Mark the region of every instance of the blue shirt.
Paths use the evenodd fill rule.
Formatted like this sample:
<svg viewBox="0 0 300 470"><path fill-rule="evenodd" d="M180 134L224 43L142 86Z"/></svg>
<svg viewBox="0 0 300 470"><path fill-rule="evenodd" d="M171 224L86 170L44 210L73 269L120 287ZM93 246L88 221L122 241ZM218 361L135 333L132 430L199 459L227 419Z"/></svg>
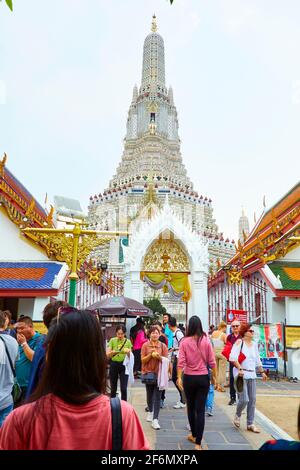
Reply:
<svg viewBox="0 0 300 470"><path fill-rule="evenodd" d="M16 372L17 380L20 386L24 388L28 387L30 373L31 371L31 362L26 356L22 348L19 344L19 358L16 362ZM36 350L42 336L41 334L36 332L33 337L29 340L27 342L30 348L35 351Z"/></svg>
<svg viewBox="0 0 300 470"><path fill-rule="evenodd" d="M35 351L31 365L31 370L29 378L28 387L26 393L26 401L37 387L38 382L40 379L45 362L46 353L45 344L46 335L43 335L43 339L41 339Z"/></svg>
<svg viewBox="0 0 300 470"><path fill-rule="evenodd" d="M164 328L164 334L167 336L168 340L168 349L169 349L173 347L173 333L170 329L167 323Z"/></svg>

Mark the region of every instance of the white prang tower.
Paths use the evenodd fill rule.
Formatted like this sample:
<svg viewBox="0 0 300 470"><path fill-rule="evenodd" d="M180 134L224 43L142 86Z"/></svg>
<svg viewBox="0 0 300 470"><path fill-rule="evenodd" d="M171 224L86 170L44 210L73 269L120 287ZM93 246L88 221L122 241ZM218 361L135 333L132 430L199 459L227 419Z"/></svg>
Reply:
<svg viewBox="0 0 300 470"><path fill-rule="evenodd" d="M248 218L245 213L244 209L242 207L242 214L240 218L239 219L239 239L241 243L244 243L250 232L249 227L249 222Z"/></svg>
<svg viewBox="0 0 300 470"><path fill-rule="evenodd" d="M103 229L124 229L128 226L134 232L136 222L145 212L145 208L151 207L151 211L147 211L147 218L163 207L166 197L173 211L184 223L188 223L192 231L209 242L209 253L210 263L215 269L219 263L224 264L235 252L234 241L225 240L219 231L213 216L212 200L196 193L182 161L178 131L178 118L172 88L166 88L164 42L162 37L158 32L155 14L152 19L151 33L144 39L142 77L140 87L134 86L132 98L128 113L126 135L124 141L124 151L116 172L104 192L90 197L89 212L89 222L91 226ZM109 251L102 248L98 251L102 261L108 262L112 271L122 276L122 242L112 242Z"/></svg>

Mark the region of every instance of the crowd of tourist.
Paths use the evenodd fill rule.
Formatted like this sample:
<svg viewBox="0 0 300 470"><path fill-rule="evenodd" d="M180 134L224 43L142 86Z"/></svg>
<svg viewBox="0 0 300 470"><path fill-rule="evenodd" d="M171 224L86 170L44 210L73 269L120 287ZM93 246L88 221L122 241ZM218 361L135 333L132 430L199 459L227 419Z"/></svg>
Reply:
<svg viewBox="0 0 300 470"><path fill-rule="evenodd" d="M213 416L215 390L224 392L226 384L226 371L229 362L230 405L237 405L233 425L240 429L240 416L246 407L247 430L256 433L261 432L254 423L256 396L256 369L262 374L263 381L267 379L262 367L251 324L240 324L236 319L232 322L230 335L226 335L226 323L222 322L217 327L211 326L208 334L203 330L200 318L195 316L190 317L186 330L179 327L175 318L168 314L163 315L162 322L156 320L146 326L142 318L138 318L128 336L124 324L116 326L115 336L105 344L98 316L89 311L76 310L60 300L46 305L42 317L49 334L43 335L35 331L32 320L29 316L20 316L14 325L9 311L0 311L0 450L63 450L116 449L111 416L117 411L122 422L119 432L120 450L148 450L149 445L136 411L127 401L127 387L138 379L145 385L146 409L147 413L145 417L155 431L160 429L159 414L164 405L168 383L171 379L178 392L178 401L173 405L174 409L186 409L189 433L186 438L195 444L195 450L203 450L202 440L205 427L205 416ZM299 443L285 445L285 441L269 441L262 449L289 448L296 449ZM116 400L118 381L120 381L121 400Z"/></svg>

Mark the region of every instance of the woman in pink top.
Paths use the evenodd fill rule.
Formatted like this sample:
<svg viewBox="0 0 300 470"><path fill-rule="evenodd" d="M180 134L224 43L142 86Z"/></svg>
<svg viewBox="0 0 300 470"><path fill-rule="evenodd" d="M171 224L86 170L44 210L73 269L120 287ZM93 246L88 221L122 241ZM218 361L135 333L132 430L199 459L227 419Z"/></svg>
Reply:
<svg viewBox="0 0 300 470"><path fill-rule="evenodd" d="M137 377L141 374L141 351L143 344L148 341L145 333L144 326L144 322L139 316L136 320L136 324L130 331L130 338L133 345L134 365L134 376Z"/></svg>
<svg viewBox="0 0 300 470"><path fill-rule="evenodd" d="M196 316L192 316L189 321L187 336L180 342L177 375L178 379L177 384L180 389L184 390L186 396L189 422L192 433L188 436L188 440L195 443L195 450L202 450L201 443L203 435L205 422L205 405L210 383L209 376L209 369L211 369L212 379L212 383L216 384L216 365L214 352L210 341L205 332L203 332L202 325L200 318Z"/></svg>
<svg viewBox="0 0 300 470"><path fill-rule="evenodd" d="M100 325L96 318L89 311L79 311L75 309L62 309L57 317L51 323L45 343L46 351L46 361L41 380L31 398L31 402L14 410L6 419L0 431L0 449L5 450L112 450L112 425L110 399L106 395L106 358ZM148 450L149 446L138 418L132 406L122 400L121 404L122 424L122 450Z"/></svg>

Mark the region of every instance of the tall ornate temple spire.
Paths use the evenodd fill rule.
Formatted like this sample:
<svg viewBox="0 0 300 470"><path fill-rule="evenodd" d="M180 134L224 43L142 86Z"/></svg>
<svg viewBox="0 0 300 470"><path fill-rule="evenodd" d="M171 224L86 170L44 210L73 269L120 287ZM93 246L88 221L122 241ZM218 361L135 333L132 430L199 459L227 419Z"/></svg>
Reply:
<svg viewBox="0 0 300 470"><path fill-rule="evenodd" d="M154 14L152 21L152 31L146 38L144 42L143 59L142 80L141 87L145 89L152 84L159 85L162 87L165 87L165 69L164 46L164 42L162 37L156 32L157 30L156 18Z"/></svg>
<svg viewBox="0 0 300 470"><path fill-rule="evenodd" d="M249 234L250 230L249 229L249 222L248 218L245 213L243 206L242 209L242 214L240 218L239 219L239 239L241 243L244 243L245 240Z"/></svg>
<svg viewBox="0 0 300 470"><path fill-rule="evenodd" d="M120 186L128 179L134 180L137 176L147 181L150 169L150 158L153 162L153 169L158 179L154 185L164 186L167 176L173 178L180 185L191 188L192 184L188 177L182 161L180 150L180 141L178 133L178 120L176 107L174 101L172 88L168 90L165 83L165 65L164 40L157 30L156 16L153 14L150 34L145 37L143 49L142 78L141 85L138 89L134 86L132 98L128 113L126 134L124 142L124 151L122 160L113 179L109 186Z"/></svg>

